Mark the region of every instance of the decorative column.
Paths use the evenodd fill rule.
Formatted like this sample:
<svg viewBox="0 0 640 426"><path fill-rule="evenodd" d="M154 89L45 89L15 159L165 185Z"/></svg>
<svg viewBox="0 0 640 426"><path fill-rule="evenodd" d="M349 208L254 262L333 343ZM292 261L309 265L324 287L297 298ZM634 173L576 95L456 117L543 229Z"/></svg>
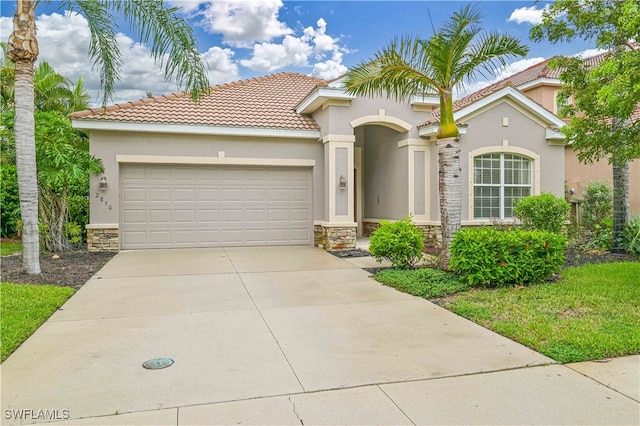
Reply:
<svg viewBox="0 0 640 426"><path fill-rule="evenodd" d="M355 135L333 135L325 135L321 140L324 145L325 169L325 222L321 222L322 230L322 243L325 250L330 251L341 251L355 248L357 224L354 220L354 149Z"/></svg>

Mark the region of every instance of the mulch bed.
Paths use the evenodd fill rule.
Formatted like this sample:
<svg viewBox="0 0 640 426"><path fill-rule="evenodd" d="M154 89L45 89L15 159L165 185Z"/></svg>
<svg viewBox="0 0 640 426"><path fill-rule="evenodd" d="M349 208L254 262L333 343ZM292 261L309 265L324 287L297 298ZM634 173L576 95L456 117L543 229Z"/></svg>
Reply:
<svg viewBox="0 0 640 426"><path fill-rule="evenodd" d="M41 253L40 258L41 273L37 275L25 274L22 269L22 258L21 253L1 257L0 280L4 282L38 284L44 284L71 287L78 289L82 286L115 255L115 253L99 252L88 252L85 246L81 246L58 254L46 253Z"/></svg>

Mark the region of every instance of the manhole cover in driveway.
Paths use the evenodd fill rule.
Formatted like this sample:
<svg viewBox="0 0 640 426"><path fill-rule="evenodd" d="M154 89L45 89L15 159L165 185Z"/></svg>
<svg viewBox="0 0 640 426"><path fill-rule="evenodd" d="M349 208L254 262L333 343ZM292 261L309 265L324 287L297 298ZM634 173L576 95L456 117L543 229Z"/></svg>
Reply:
<svg viewBox="0 0 640 426"><path fill-rule="evenodd" d="M150 369L154 370L166 368L172 365L174 362L172 359L168 358L155 358L147 361L142 364L142 366L146 369Z"/></svg>

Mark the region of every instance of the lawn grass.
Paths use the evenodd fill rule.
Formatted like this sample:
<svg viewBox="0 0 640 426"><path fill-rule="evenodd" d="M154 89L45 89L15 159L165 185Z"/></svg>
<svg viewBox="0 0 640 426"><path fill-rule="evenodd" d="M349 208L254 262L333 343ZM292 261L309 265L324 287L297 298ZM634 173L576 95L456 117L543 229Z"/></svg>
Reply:
<svg viewBox="0 0 640 426"><path fill-rule="evenodd" d="M71 296L75 292L73 288L52 286L15 284L11 283L0 283L0 363L4 360L14 351Z"/></svg>
<svg viewBox="0 0 640 426"><path fill-rule="evenodd" d="M563 270L561 281L520 288L509 288L486 290L472 290L452 296L447 308L458 314L537 351L559 362L579 362L640 353L640 262L622 262L624 263L592 264Z"/></svg>
<svg viewBox="0 0 640 426"><path fill-rule="evenodd" d="M1 242L0 245L0 256L4 256L23 251L22 250L22 244L19 240L15 242Z"/></svg>
<svg viewBox="0 0 640 426"><path fill-rule="evenodd" d="M386 269L379 272L374 276L376 280L388 286L393 287L400 291L424 298L442 297L463 291L469 288L468 284L461 282L455 275L438 270L426 268L412 270L392 269Z"/></svg>

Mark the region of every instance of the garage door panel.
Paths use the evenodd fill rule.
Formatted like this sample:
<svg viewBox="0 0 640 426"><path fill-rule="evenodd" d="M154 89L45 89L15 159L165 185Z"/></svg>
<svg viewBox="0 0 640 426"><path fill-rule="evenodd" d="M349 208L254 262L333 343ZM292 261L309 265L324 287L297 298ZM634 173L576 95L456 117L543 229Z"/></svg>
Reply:
<svg viewBox="0 0 640 426"><path fill-rule="evenodd" d="M289 174L289 178L290 182L299 184L306 185L310 183L310 174L305 170L292 170Z"/></svg>
<svg viewBox="0 0 640 426"><path fill-rule="evenodd" d="M146 180L147 176L147 170L145 166L129 165L123 171L123 179L130 180L128 181L135 180Z"/></svg>
<svg viewBox="0 0 640 426"><path fill-rule="evenodd" d="M243 199L243 189L239 188L226 188L222 190L222 202L227 202L242 201Z"/></svg>
<svg viewBox="0 0 640 426"><path fill-rule="evenodd" d="M246 209L244 213L245 213L245 221L248 223L265 223L267 220L267 213L265 209Z"/></svg>
<svg viewBox="0 0 640 426"><path fill-rule="evenodd" d="M245 172L245 181L250 182L254 181L263 182L267 179L267 171L263 169L246 169Z"/></svg>
<svg viewBox="0 0 640 426"><path fill-rule="evenodd" d="M313 225L311 211L311 169L239 167L201 166L197 167L157 165L123 165L121 177L122 199L121 223L122 247L128 248L202 247L283 244L311 244Z"/></svg>
<svg viewBox="0 0 640 426"><path fill-rule="evenodd" d="M190 244L196 241L196 230L177 230L173 232L173 241L178 244Z"/></svg>
<svg viewBox="0 0 640 426"><path fill-rule="evenodd" d="M153 202L167 202L171 201L171 188L151 188L147 191L148 195L148 201Z"/></svg>
<svg viewBox="0 0 640 426"><path fill-rule="evenodd" d="M244 222L244 215L242 209L235 209L223 208L221 211L221 222L225 223L234 224L238 224Z"/></svg>
<svg viewBox="0 0 640 426"><path fill-rule="evenodd" d="M248 202L263 202L265 201L266 193L266 189L262 188L246 188L245 191L244 196L245 196L244 200Z"/></svg>
<svg viewBox="0 0 640 426"><path fill-rule="evenodd" d="M286 222L288 219L287 209L269 209L268 214L268 219L269 223L282 222Z"/></svg>
<svg viewBox="0 0 640 426"><path fill-rule="evenodd" d="M308 189L293 189L289 191L289 199L292 201L299 201L308 202L310 199L310 194Z"/></svg>
<svg viewBox="0 0 640 426"><path fill-rule="evenodd" d="M172 177L174 181L182 181L186 180L191 181L195 181L198 175L199 169L195 168L188 168L172 168Z"/></svg>
<svg viewBox="0 0 640 426"><path fill-rule="evenodd" d="M123 234L123 246L126 247L132 247L132 248L137 246L142 247L146 246L147 242L147 236L146 232L142 231L130 231Z"/></svg>
<svg viewBox="0 0 640 426"><path fill-rule="evenodd" d="M310 217L310 210L306 208L302 208L298 209L294 208L289 210L289 220L292 222L303 222L305 223L309 221Z"/></svg>
<svg viewBox="0 0 640 426"><path fill-rule="evenodd" d="M220 200L220 190L216 188L198 188L198 201L203 202L207 202L209 201L216 202Z"/></svg>
<svg viewBox="0 0 640 426"><path fill-rule="evenodd" d="M173 194L173 200L178 202L183 201L187 201L194 202L197 200L196 195L196 188L175 188Z"/></svg>
<svg viewBox="0 0 640 426"><path fill-rule="evenodd" d="M284 183L289 182L289 175L290 175L289 171L285 170L272 170L268 171L268 181L272 183Z"/></svg>
<svg viewBox="0 0 640 426"><path fill-rule="evenodd" d="M150 209L147 214L148 218L148 223L151 225L167 225L171 223L171 211L163 209L163 210Z"/></svg>
<svg viewBox="0 0 640 426"><path fill-rule="evenodd" d="M268 201L273 202L281 201L285 203L288 199L288 194L286 189L269 189L268 192Z"/></svg>
<svg viewBox="0 0 640 426"><path fill-rule="evenodd" d="M294 228L290 229L290 234L289 239L294 243L304 244L304 242L309 240L310 236L310 231L309 229L305 227L306 228Z"/></svg>
<svg viewBox="0 0 640 426"><path fill-rule="evenodd" d="M184 224L189 224L194 225L194 229L196 228L195 225L197 224L196 217L196 211L191 209L186 210L174 210L173 215L173 219L175 223L183 225Z"/></svg>
<svg viewBox="0 0 640 426"><path fill-rule="evenodd" d="M123 201L128 202L142 201L142 202L146 201L146 188L124 188L122 192Z"/></svg>
<svg viewBox="0 0 640 426"><path fill-rule="evenodd" d="M165 230L148 230L149 244L154 244L168 246L171 244L171 231Z"/></svg>
<svg viewBox="0 0 640 426"><path fill-rule="evenodd" d="M220 220L220 213L219 209L199 209L197 213L198 221L201 224L214 223L218 223Z"/></svg>
<svg viewBox="0 0 640 426"><path fill-rule="evenodd" d="M135 225L144 225L146 222L146 210L126 210L123 215L123 224L126 225L130 224Z"/></svg>
<svg viewBox="0 0 640 426"><path fill-rule="evenodd" d="M158 167L154 168L147 168L147 175L149 181L171 181L172 176L171 172L172 172L171 168L165 168Z"/></svg>

